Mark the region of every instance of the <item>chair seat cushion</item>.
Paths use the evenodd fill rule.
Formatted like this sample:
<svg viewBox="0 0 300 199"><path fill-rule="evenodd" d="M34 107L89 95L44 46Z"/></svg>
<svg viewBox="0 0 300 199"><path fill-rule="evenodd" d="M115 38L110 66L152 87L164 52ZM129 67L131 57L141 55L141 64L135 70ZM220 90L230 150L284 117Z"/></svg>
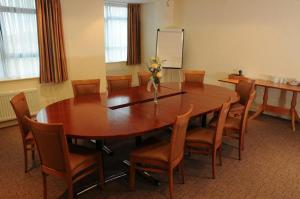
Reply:
<svg viewBox="0 0 300 199"><path fill-rule="evenodd" d="M238 130L240 129L240 125L241 119L236 117L232 117L228 116L225 123L224 128L225 129L231 129ZM215 119L211 121L210 126L211 127L216 128L217 124L217 119L216 121Z"/></svg>
<svg viewBox="0 0 300 199"><path fill-rule="evenodd" d="M165 141L161 141L163 142L160 142L142 147L133 151L130 156L133 158L142 159L147 159L160 161L164 162L168 162L169 161L170 149L170 143Z"/></svg>
<svg viewBox="0 0 300 199"><path fill-rule="evenodd" d="M237 103L233 103L235 104L232 104L230 108L229 115L235 116L236 115L242 115L243 111L244 111L245 107L243 104Z"/></svg>
<svg viewBox="0 0 300 199"><path fill-rule="evenodd" d="M91 149L84 147L76 145L69 145L69 157L72 174L74 175L83 170L97 163L97 158L99 157L100 153L100 152L95 149Z"/></svg>
<svg viewBox="0 0 300 199"><path fill-rule="evenodd" d="M227 129L231 129L238 130L240 129L241 119L234 117L227 117L226 122L224 128Z"/></svg>
<svg viewBox="0 0 300 199"><path fill-rule="evenodd" d="M203 128L198 128L200 129L195 129L189 132L186 137L186 142L195 143L200 143L213 144L214 132L214 130L210 128L207 129Z"/></svg>

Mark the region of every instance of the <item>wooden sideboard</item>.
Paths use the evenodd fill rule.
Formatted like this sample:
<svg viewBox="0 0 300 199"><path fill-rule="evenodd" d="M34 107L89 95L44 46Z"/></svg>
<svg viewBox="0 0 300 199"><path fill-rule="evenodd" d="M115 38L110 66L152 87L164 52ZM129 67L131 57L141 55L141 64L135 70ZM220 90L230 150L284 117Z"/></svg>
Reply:
<svg viewBox="0 0 300 199"><path fill-rule="evenodd" d="M295 127L295 123L300 121L299 116L296 109L297 101L297 95L299 91L300 93L300 86L293 86L286 84L278 83L274 83L271 81L257 79L256 81L255 79L255 86L259 86L264 88L263 101L263 102L258 108L256 112L253 116L250 117L250 119L254 119L255 118L264 112L268 112L278 114L289 116L290 116L291 120L293 132L297 128ZM278 106L270 105L268 104L269 90L270 88L288 91L292 92L292 98L290 108L287 108ZM227 79L218 80L221 82L229 83L233 84L237 84L239 80L233 79Z"/></svg>

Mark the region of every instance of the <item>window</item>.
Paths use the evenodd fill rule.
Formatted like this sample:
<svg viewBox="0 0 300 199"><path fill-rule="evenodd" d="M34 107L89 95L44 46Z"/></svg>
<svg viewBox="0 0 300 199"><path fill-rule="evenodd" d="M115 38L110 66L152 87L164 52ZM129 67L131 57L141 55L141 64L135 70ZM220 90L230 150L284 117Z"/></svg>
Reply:
<svg viewBox="0 0 300 199"><path fill-rule="evenodd" d="M35 77L39 77L39 54L38 49L37 26L36 15L35 0L0 0L0 80L15 79L19 79Z"/></svg>
<svg viewBox="0 0 300 199"><path fill-rule="evenodd" d="M127 59L127 5L122 5L111 3L105 3L104 11L105 25L105 59L107 63L110 62L117 62L126 61Z"/></svg>

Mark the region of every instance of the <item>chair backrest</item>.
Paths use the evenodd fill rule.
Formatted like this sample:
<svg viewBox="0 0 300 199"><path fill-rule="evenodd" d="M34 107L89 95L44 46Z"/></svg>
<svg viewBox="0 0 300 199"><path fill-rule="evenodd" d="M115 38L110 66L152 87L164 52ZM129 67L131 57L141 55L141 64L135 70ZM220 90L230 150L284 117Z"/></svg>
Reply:
<svg viewBox="0 0 300 199"><path fill-rule="evenodd" d="M219 112L217 123L217 124L214 137L214 147L218 147L222 142L222 139L223 131L228 113L230 109L231 101L231 99L228 100L228 101L223 104L220 111Z"/></svg>
<svg viewBox="0 0 300 199"><path fill-rule="evenodd" d="M113 91L120 90L124 89L129 88L131 87L132 77L132 75L124 75L120 76L109 76L105 77L107 78L108 91Z"/></svg>
<svg viewBox="0 0 300 199"><path fill-rule="evenodd" d="M244 133L246 129L247 125L249 111L253 102L255 98L256 92L255 90L252 90L247 102L245 108L243 115L242 113L241 124L241 129L242 133Z"/></svg>
<svg viewBox="0 0 300 199"><path fill-rule="evenodd" d="M147 72L138 72L139 85L142 86L143 86L147 85L151 76L151 73Z"/></svg>
<svg viewBox="0 0 300 199"><path fill-rule="evenodd" d="M73 80L72 83L73 92L75 97L87 95L94 94L98 94L100 91L100 79L92 79L88 80Z"/></svg>
<svg viewBox="0 0 300 199"><path fill-rule="evenodd" d="M255 80L247 79L240 79L236 87L236 92L239 94L240 98L240 103L244 105L248 102L249 97L252 91L254 90L255 86Z"/></svg>
<svg viewBox="0 0 300 199"><path fill-rule="evenodd" d="M185 142L186 134L187 129L189 120L191 116L192 111L194 106L192 105L191 105L188 111L185 113L181 115L178 115L173 126L173 129L171 137L170 157L169 158L171 165L172 163L173 162L180 161L183 156L184 152L184 146Z"/></svg>
<svg viewBox="0 0 300 199"><path fill-rule="evenodd" d="M42 167L43 170L53 170L60 173L65 173L70 172L70 163L68 158L69 154L68 147L62 124L45 124L36 122L26 117L26 119L32 131L34 139L37 146Z"/></svg>
<svg viewBox="0 0 300 199"><path fill-rule="evenodd" d="M185 70L184 72L184 76L185 82L190 82L203 83L204 81L205 71L201 71L189 70Z"/></svg>
<svg viewBox="0 0 300 199"><path fill-rule="evenodd" d="M24 117L26 116L30 118L30 113L26 98L24 93L22 92L13 97L10 101L11 104L16 115L16 116L19 126L22 136L23 142L26 140L24 140L30 130L30 128L28 127L26 122L24 122Z"/></svg>

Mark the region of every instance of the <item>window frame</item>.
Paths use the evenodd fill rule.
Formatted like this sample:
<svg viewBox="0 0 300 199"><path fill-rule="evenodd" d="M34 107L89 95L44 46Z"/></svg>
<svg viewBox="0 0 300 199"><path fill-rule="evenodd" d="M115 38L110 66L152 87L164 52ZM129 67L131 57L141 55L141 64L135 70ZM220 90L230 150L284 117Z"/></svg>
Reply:
<svg viewBox="0 0 300 199"><path fill-rule="evenodd" d="M0 5L0 13L5 12L9 13L30 14L34 14L36 18L36 7L34 8L23 8L19 7L7 6ZM20 54L21 53L15 54L8 54L6 57L4 54L4 59L7 58L13 59L24 58L38 58L39 60L39 46L37 46L37 54L33 53L28 53L28 55ZM5 76L4 74L4 78L0 79L0 82L4 82L15 81L23 80L38 79L40 75L39 73L37 74L32 76L24 77L10 77L6 74ZM0 25L0 40L3 40L3 30L1 22ZM38 39L38 33L37 36L37 41ZM36 66L39 67L39 66L40 65ZM4 46L4 41L3 44Z"/></svg>
<svg viewBox="0 0 300 199"><path fill-rule="evenodd" d="M104 37L106 37L105 34L105 25L107 21L107 18L105 16L105 6L120 7L126 8L124 7L126 7L128 13L128 3L116 2L114 2L104 1L104 8L103 6L104 11L103 15L104 23ZM109 64L126 63L127 61L127 55L125 60L108 61L106 59L106 50L107 48L105 38L104 41L104 60L105 64ZM128 27L128 17L126 17L127 27ZM128 44L127 42L126 48L128 51ZM128 35L128 29L127 30L126 29ZM110 19L108 20L112 20L114 19Z"/></svg>

